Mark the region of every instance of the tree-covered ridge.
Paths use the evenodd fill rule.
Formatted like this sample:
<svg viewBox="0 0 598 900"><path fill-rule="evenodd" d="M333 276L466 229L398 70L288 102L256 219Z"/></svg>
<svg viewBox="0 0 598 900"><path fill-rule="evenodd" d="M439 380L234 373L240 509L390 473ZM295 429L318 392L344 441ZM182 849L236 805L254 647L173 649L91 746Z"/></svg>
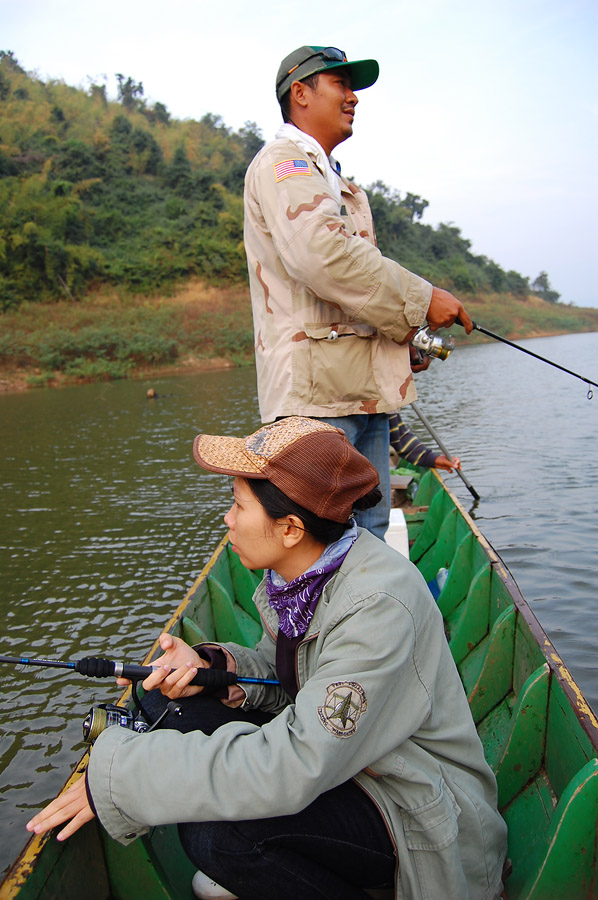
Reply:
<svg viewBox="0 0 598 900"><path fill-rule="evenodd" d="M142 84L118 74L118 101L108 101L104 85L91 83L87 91L56 81L44 81L24 71L11 52L0 52L0 308L7 309L27 300L77 299L90 289L106 283L145 293L160 292L184 278L199 277L210 283L239 283L247 276L242 238L244 170L264 141L256 124L248 123L236 133L211 113L198 120L173 120L164 104L145 102ZM454 225L427 226L419 221L428 202L409 193L405 197L379 182L369 187L380 250L434 283L461 292L503 291L526 295L530 290L528 279L515 272L505 272L493 261L470 253L470 244ZM533 284L541 297L556 300L545 272Z"/></svg>
<svg viewBox="0 0 598 900"><path fill-rule="evenodd" d="M150 108L125 93L120 102L108 102L103 87L92 84L88 93L59 82L43 82L25 73L11 55L4 54L0 62L0 207L3 212L0 227L0 293L4 309L25 299L80 296L88 287L106 282L146 292L159 290L185 276L198 275L208 280L242 281L246 274L242 235L242 189L245 169L262 142L256 127L249 124L234 134L216 117L208 114L200 121L172 121L161 103Z"/></svg>

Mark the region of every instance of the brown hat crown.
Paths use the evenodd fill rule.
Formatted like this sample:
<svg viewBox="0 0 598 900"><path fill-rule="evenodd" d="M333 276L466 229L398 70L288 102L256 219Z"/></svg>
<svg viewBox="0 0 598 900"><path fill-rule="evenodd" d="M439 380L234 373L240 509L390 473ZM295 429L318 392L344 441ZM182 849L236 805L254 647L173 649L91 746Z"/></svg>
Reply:
<svg viewBox="0 0 598 900"><path fill-rule="evenodd" d="M199 465L208 470L246 478L268 479L290 498L319 517L343 523L350 517L354 504L380 482L377 470L348 440L343 431L323 422L305 417L289 417L263 427L247 438L239 438L200 434L194 441L194 456Z"/></svg>

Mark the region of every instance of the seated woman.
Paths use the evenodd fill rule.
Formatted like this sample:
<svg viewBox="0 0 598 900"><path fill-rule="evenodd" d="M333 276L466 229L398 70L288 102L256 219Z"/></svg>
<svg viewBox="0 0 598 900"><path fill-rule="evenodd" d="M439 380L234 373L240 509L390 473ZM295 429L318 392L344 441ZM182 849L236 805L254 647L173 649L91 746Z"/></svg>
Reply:
<svg viewBox="0 0 598 900"><path fill-rule="evenodd" d="M143 683L156 709L169 698L183 698L180 723L142 735L119 727L105 729L94 745L86 775L29 822L28 830L40 833L68 821L57 838L64 839L95 814L113 838L126 844L153 825L177 823L186 852L201 871L195 879L196 895L284 900L365 900L371 889L393 886L399 897L488 900L499 897L507 831L496 807L496 783L484 756L444 634L441 616L419 571L407 560L353 522L352 511L378 502L378 473L338 429L319 421L294 416L264 427L246 438L199 435L194 444L195 459L206 470L233 475L234 503L225 517L232 548L245 566L266 571L253 597L263 620L263 637L254 650L233 644L189 646L169 634L162 635L160 665ZM242 676L277 678L281 685L235 685L219 700L191 683L199 667L227 667Z"/></svg>

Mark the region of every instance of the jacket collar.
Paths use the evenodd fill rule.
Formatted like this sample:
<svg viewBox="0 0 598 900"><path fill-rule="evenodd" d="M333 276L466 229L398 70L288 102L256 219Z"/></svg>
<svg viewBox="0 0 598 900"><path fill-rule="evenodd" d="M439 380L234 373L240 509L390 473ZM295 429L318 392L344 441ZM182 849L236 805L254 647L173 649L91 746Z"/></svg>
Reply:
<svg viewBox="0 0 598 900"><path fill-rule="evenodd" d="M316 139L289 123L285 123L281 126L276 134L276 139L286 139L290 140L309 156L316 165L330 187L333 195L340 205L341 201L341 185L340 168L332 156L328 157L324 150Z"/></svg>

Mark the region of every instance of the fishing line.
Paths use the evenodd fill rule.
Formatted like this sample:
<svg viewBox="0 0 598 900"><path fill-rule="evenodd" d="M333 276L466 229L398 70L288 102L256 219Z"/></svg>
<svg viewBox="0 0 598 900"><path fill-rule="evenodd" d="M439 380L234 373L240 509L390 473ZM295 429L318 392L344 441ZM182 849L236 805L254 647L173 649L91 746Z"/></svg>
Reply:
<svg viewBox="0 0 598 900"><path fill-rule="evenodd" d="M474 329L496 340L504 343L556 368L581 380L588 385L587 399L591 400L593 397L592 387L598 387L598 383L591 381L591 380L568 369L507 339L481 326L474 321L471 322ZM463 324L458 317L455 322L463 327Z"/></svg>

